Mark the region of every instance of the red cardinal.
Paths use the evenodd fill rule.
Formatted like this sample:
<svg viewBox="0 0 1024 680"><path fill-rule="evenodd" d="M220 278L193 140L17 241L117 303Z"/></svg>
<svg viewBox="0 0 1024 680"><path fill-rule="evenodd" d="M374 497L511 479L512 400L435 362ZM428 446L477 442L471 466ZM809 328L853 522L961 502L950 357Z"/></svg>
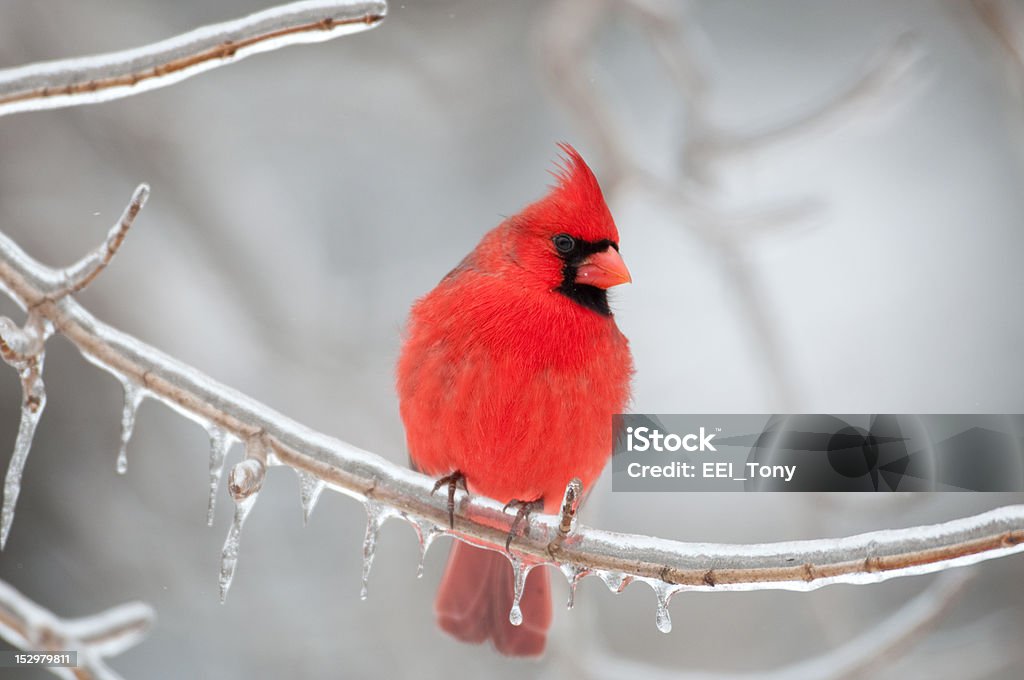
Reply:
<svg viewBox="0 0 1024 680"><path fill-rule="evenodd" d="M607 288L632 281L619 252L618 233L594 174L572 147L563 143L564 163L549 194L488 232L475 249L430 292L413 306L397 371L400 406L410 456L415 468L453 483L463 479L468 491L504 502L539 502L547 512L557 512L567 483L578 476L587 490L599 475L612 451L612 414L621 413L628 399L632 362L627 340L616 326L607 298ZM531 571L521 600L522 622L518 627L508 622L514 588L511 565L501 553L455 542L435 604L439 627L462 641L477 643L490 639L502 654L533 657L543 652L551 617L550 584L546 570Z"/></svg>

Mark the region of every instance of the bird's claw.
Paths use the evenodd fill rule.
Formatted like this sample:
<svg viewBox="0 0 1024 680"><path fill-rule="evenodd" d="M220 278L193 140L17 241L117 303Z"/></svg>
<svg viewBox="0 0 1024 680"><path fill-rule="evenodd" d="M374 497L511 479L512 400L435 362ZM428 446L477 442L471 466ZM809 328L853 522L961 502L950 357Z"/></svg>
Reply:
<svg viewBox="0 0 1024 680"><path fill-rule="evenodd" d="M436 481L430 495L435 493L443 486L447 485L448 489L447 509L448 509L450 528L454 529L455 494L458 486L461 484L462 488L468 495L468 489L465 475L460 471L456 470L448 475L442 477Z"/></svg>
<svg viewBox="0 0 1024 680"><path fill-rule="evenodd" d="M528 517L530 513L544 509L543 499L539 498L532 501L526 501L515 499L511 500L504 506L503 511L507 511L510 507L516 507L517 511L506 540L505 548L507 552L510 551L511 542L515 536L518 528ZM524 535L529 536L529 525L528 522L524 530Z"/></svg>

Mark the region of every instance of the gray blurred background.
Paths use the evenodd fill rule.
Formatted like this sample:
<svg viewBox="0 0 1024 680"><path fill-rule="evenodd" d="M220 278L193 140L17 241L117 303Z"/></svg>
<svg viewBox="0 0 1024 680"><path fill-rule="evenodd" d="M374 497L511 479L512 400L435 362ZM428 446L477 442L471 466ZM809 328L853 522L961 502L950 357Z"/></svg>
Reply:
<svg viewBox="0 0 1024 680"><path fill-rule="evenodd" d="M665 16L593 3L434 1L398 3L376 31L258 56L151 93L101 105L0 118L0 228L45 264L67 265L100 242L140 180L152 183L153 196L113 265L79 298L93 314L308 425L404 464L406 457L392 378L405 314L492 226L544 192L559 140L576 144L603 181L635 284L613 292L618 322L632 343L637 365L634 412L1024 412L1023 217L1020 74L1011 39L1024 46L1024 25L994 24L969 3L916 1L643 3ZM231 505L222 490L214 529L205 527L207 440L205 431L151 401L140 411L125 478L115 474L121 388L60 337L50 340L46 368L49 401L28 463L16 521L0 563L0 577L60 615L84 615L133 598L153 603L160 618L149 638L111 663L129 678L403 677L592 675L595 649L663 671L762 671L826 653L894 612L935 577L796 593L682 594L672 602L673 632L663 636L654 626L655 597L643 584L614 597L597 578L582 583L572 612L557 606L550 652L541 662L511 661L443 637L433 626L432 597L448 551L439 541L417 581L415 535L397 522L384 527L366 601L358 599L364 511L348 499L328 493L303 529L296 476L275 468L245 528L238 571L227 605L218 604L217 573ZM686 540L744 542L831 536L942 521L1022 500L1012 494L861 495L613 494L603 481L583 514L588 525ZM120 0L0 0L0 67L130 47L269 6L240 0L143 3ZM1024 562L1018 557L986 563L941 620L870 668L870 677L1020 677ZM714 152L718 129L747 133L802 116L857 81L866 68L875 75L820 125L733 153ZM0 370L0 442L13 443L18 422L19 381ZM658 60L657 35L685 47L668 62L698 70L679 79ZM588 46L586 62L566 61L578 39ZM1001 2L1002 18L1024 16L1020 4ZM24 318L6 298L0 313ZM568 590L555 573L556 600Z"/></svg>

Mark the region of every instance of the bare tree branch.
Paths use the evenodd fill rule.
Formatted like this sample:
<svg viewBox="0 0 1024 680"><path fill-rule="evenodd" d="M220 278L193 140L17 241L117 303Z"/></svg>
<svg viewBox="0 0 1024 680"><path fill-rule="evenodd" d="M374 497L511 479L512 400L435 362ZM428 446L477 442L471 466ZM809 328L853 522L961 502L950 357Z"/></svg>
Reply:
<svg viewBox="0 0 1024 680"><path fill-rule="evenodd" d="M942 574L922 593L901 606L892 614L841 645L822 654L767 671L735 673L722 672L676 671L614 656L603 646L591 643L586 653L577 655L569 662L584 666L576 674L591 680L608 678L643 677L652 680L845 680L860 676L890 656L905 654L912 643L938 622L949 609L971 577L971 571Z"/></svg>
<svg viewBox="0 0 1024 680"><path fill-rule="evenodd" d="M311 489L330 488L365 503L369 517L363 555L370 565L377 531L386 520L396 516L412 523L426 546L439 534L500 550L513 520L494 499L461 496L454 531L448 530L446 500L431 494L433 480L349 444L314 431L96 319L68 295L68 279L63 272L35 262L7 237L0 233L0 283L38 324L47 324L70 340L91 362L210 430L246 443L247 457L233 468L229 486L238 508L224 552L221 586L226 595L234 570L242 522L255 502L268 466L281 465L294 469L303 481L303 504L309 509ZM868 584L895 577L929 573L1024 551L1024 506L1009 506L987 513L938 525L875 532L845 538L748 545L688 543L637 535L619 534L577 525L574 531L560 531L573 523L553 515L531 516L529 534L515 540L510 558L522 575L541 564L558 567L573 584L592 573L618 592L635 579L652 586L659 598L659 629L670 630L667 608L671 597L681 591L741 591L771 589L806 591L837 583Z"/></svg>
<svg viewBox="0 0 1024 680"><path fill-rule="evenodd" d="M957 14L971 30L970 34L983 42L987 52L997 61L1011 99L1009 110L1008 123L1018 145L1024 142L1024 123L1020 114L1024 101L1024 9L1019 2L1008 2L1001 0L974 0L961 6L957 4ZM966 7L968 12L961 11Z"/></svg>
<svg viewBox="0 0 1024 680"><path fill-rule="evenodd" d="M894 677L910 677L916 673L921 677L948 677L960 680L987 679L1014 676L1008 669L1019 668L1024 658L1020 646L1017 630L1019 611L1011 605L992 612L980 614L978 618L955 627L938 629L921 642L919 649L914 655L900 659L889 668Z"/></svg>
<svg viewBox="0 0 1024 680"><path fill-rule="evenodd" d="M94 56L38 63L0 71L0 116L23 111L59 108L106 101L169 85L207 70L237 61L251 55L294 44L322 41L375 27L385 16L387 9L385 0L308 0L279 6L232 21L203 27L160 42L134 49Z"/></svg>
<svg viewBox="0 0 1024 680"><path fill-rule="evenodd" d="M737 303L737 316L750 327L752 344L775 392L776 411L794 410L798 398L790 363L783 349L762 279L752 261L751 237L802 223L822 209L821 201L795 197L780 205L758 207L741 213L719 207L713 179L716 164L747 152L786 141L850 117L850 113L880 101L908 84L920 51L916 36L905 32L876 53L849 84L806 108L801 114L749 132L729 130L715 121L711 108L712 81L707 56L709 41L697 22L677 4L658 0L560 0L544 13L537 32L544 57L543 66L553 85L550 92L564 103L604 158L610 193L617 197L624 187L640 189L658 199L672 218L707 244L719 262L722 278L730 284ZM598 34L617 9L645 32L671 86L679 91L684 133L677 176L669 179L630 153L623 125L615 116L612 94L599 92L590 75Z"/></svg>
<svg viewBox="0 0 1024 680"><path fill-rule="evenodd" d="M907 88L909 78L921 53L919 40L913 32L904 32L882 47L865 65L862 71L845 86L837 88L834 94L811 105L804 111L788 119L775 122L760 129L748 131L735 131L715 130L695 140L690 147L692 153L703 159L753 151L775 144L784 143L822 128L839 124L846 118Z"/></svg>
<svg viewBox="0 0 1024 680"><path fill-rule="evenodd" d="M980 21L995 40L1017 81L1016 86L1020 88L1024 79L1024 49L1019 42L1019 37L1017 33L1021 19L1020 7L1011 3L1005 3L1000 0L972 0L971 5Z"/></svg>
<svg viewBox="0 0 1024 680"><path fill-rule="evenodd" d="M105 659L119 654L138 643L148 632L154 622L155 614L150 606L141 602L127 603L88 617L73 619L62 619L27 598L8 584L0 580L0 634L7 642L21 650L47 652L78 651L78 667L51 667L47 669L59 677L80 680L116 680L121 677L106 665Z"/></svg>

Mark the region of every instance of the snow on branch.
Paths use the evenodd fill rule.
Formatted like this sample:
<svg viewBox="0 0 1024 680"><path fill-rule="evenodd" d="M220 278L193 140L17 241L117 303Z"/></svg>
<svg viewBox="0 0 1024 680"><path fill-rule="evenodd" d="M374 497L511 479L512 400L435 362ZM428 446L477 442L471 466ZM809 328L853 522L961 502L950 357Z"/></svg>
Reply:
<svg viewBox="0 0 1024 680"><path fill-rule="evenodd" d="M169 85L207 70L237 61L251 55L294 44L322 41L375 27L384 19L387 9L385 0L308 0L278 6L232 21L202 27L166 40L137 48L100 55L37 63L0 71L0 116L23 111L59 108L106 101Z"/></svg>
<svg viewBox="0 0 1024 680"><path fill-rule="evenodd" d="M73 619L62 619L29 599L5 582L0 581L0 637L20 650L42 652L78 651L77 667L51 667L47 669L59 677L80 680L116 680L121 677L105 665L105 658L117 655L138 643L148 632L154 622L155 614L150 606L141 602L127 603L88 617Z"/></svg>
<svg viewBox="0 0 1024 680"><path fill-rule="evenodd" d="M287 466L299 475L303 509L307 517L325 487L359 500L369 513L363 545L365 593L378 532L385 520L398 517L413 525L424 553L436 537L444 535L501 551L513 520L496 500L459 493L454 529L449 530L446 498L432 494L434 480L335 438L316 432L148 345L97 320L68 294L78 278L36 262L5 235L0 234L0 284L29 315L24 328L42 328L32 337L19 337L17 326L5 321L5 344L17 357L41 356L48 329L66 336L90 361L120 379L125 389L124 430L129 434L137 405L146 397L157 399L208 430L211 440L211 488L216 489L227 446L236 441L245 445L246 456L230 470L228 489L236 504L234 520L223 550L220 580L222 598L227 594L237 565L241 527L255 503L269 466ZM653 587L658 599L657 628L666 632L672 628L667 605L674 594L691 590L712 592L775 589L807 591L834 583L869 584L895 577L936 572L1024 551L1024 505L1008 506L975 516L935 525L881 531L842 538L745 545L691 543L603 531L576 523L577 502L571 486L561 516L533 515L508 554L514 570L517 596L530 569L547 564L556 567L568 578L572 592L583 577L594 574L616 593L636 579ZM518 596L510 617L517 618ZM28 448L19 433L18 445ZM107 241L98 250L110 249Z"/></svg>

